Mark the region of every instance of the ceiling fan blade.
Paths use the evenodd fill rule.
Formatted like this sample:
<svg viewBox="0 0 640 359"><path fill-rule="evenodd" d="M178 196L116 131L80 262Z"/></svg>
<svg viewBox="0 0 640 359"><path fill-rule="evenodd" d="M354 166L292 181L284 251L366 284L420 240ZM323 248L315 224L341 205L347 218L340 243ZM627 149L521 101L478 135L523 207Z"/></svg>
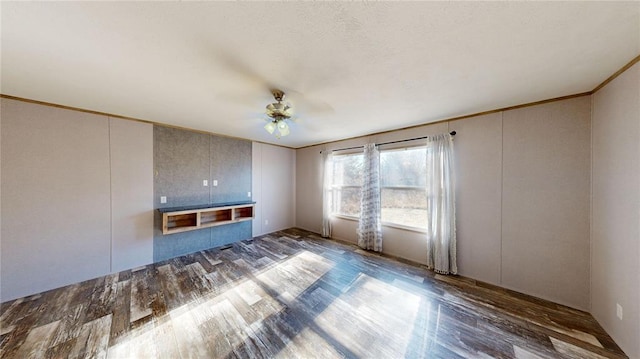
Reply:
<svg viewBox="0 0 640 359"><path fill-rule="evenodd" d="M294 105L294 108L308 114L326 114L335 113L334 108L326 102L319 100L310 98L295 90L289 90L284 92L288 95Z"/></svg>
<svg viewBox="0 0 640 359"><path fill-rule="evenodd" d="M226 103L235 104L244 107L253 109L254 108L259 108L264 101L255 98L255 96L250 96L246 94L234 93L223 93L216 94L216 98L221 100Z"/></svg>
<svg viewBox="0 0 640 359"><path fill-rule="evenodd" d="M246 83L263 91L268 91L273 87L270 81L269 81L263 76L258 73L240 58L232 55L232 51L221 51L216 53L217 62L226 69L234 73L243 79Z"/></svg>
<svg viewBox="0 0 640 359"><path fill-rule="evenodd" d="M316 122L308 121L301 121L300 125L307 131L314 132L318 132L322 130L323 128L321 125Z"/></svg>
<svg viewBox="0 0 640 359"><path fill-rule="evenodd" d="M318 115L334 113L334 108L326 102L310 98L304 95L300 92L292 89L275 85L273 81L268 80L265 76L260 75L257 71L240 57L234 55L233 51L219 51L215 55L218 64L237 76L241 80L237 83L237 87L232 81L229 85L239 91L232 93L219 93L217 97L226 102L252 108L259 108L258 100L264 104L263 100L276 101L282 100L286 107L283 113L283 109L277 108L271 112L283 115L288 118L297 113L302 113L306 115ZM291 118L292 123L298 123L297 118ZM267 108L266 114L270 117L269 110ZM274 103L268 105L274 105Z"/></svg>

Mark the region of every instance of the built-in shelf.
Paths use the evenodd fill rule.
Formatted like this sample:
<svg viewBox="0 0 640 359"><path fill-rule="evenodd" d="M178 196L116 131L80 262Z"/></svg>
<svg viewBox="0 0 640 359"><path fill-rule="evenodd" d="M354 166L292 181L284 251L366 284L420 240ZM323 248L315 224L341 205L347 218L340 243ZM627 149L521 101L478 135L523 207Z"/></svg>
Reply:
<svg viewBox="0 0 640 359"><path fill-rule="evenodd" d="M158 209L162 214L162 231L164 235L194 230L216 226L252 220L254 217L254 210L255 202L244 202L242 203L231 203L178 207Z"/></svg>

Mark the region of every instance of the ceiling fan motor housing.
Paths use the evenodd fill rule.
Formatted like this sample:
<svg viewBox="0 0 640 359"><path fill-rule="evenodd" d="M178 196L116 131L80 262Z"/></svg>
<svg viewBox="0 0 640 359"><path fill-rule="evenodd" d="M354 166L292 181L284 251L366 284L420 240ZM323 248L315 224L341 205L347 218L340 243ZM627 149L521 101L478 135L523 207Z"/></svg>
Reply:
<svg viewBox="0 0 640 359"><path fill-rule="evenodd" d="M265 125L265 130L271 134L275 133L276 137L278 138L289 135L290 131L289 127L285 120L290 119L293 114L292 108L287 104L283 104L282 101L285 96L284 92L276 89L272 89L271 92L277 102L266 105L266 115L273 120Z"/></svg>
<svg viewBox="0 0 640 359"><path fill-rule="evenodd" d="M284 98L284 92L277 90L272 90L273 95L277 102L266 105L266 115L276 120L285 119L289 119L293 113L292 108L288 105L281 103Z"/></svg>
<svg viewBox="0 0 640 359"><path fill-rule="evenodd" d="M285 93L282 91L277 89L273 89L271 90L272 94L276 100L276 101L281 102L285 97Z"/></svg>

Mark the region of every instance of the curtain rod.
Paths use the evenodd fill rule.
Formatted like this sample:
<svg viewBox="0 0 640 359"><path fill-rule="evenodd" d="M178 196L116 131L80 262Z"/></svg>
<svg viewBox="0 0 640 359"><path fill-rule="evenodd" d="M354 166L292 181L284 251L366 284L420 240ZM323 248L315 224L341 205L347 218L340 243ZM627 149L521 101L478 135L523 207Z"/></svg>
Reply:
<svg viewBox="0 0 640 359"><path fill-rule="evenodd" d="M376 144L376 146L391 144L405 142L423 139L426 139L433 136L422 136L424 137L420 137L402 140L393 141ZM332 152L339 151L355 149L362 148L365 146L361 145L357 146L345 148L336 149L332 150ZM454 136L456 135L456 131L452 131L451 130L450 135Z"/></svg>

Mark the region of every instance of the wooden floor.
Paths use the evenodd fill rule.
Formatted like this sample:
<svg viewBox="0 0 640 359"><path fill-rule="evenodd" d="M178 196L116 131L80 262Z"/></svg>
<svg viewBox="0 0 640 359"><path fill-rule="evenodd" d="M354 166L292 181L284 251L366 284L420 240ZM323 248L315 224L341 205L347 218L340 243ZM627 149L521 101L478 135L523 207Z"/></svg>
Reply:
<svg viewBox="0 0 640 359"><path fill-rule="evenodd" d="M323 239L302 230L288 230L234 244L231 248L209 250L99 278L2 304L0 311L0 358L75 358L79 357L118 358L250 358L257 357L318 358L349 357L390 358L624 358L624 354L589 314L552 303L463 278L439 276L422 268L361 251L355 247Z"/></svg>

